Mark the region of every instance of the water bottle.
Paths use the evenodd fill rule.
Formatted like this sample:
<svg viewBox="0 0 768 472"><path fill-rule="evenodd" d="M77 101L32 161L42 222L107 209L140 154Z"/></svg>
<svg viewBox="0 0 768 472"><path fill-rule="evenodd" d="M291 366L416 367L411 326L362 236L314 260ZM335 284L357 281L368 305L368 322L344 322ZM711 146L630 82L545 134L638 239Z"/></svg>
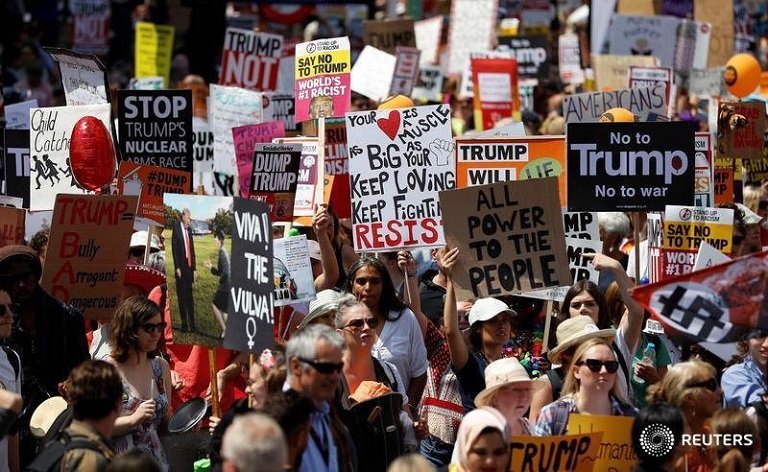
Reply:
<svg viewBox="0 0 768 472"><path fill-rule="evenodd" d="M655 366L655 362L656 354L655 345L653 342L649 342L644 350L642 360L638 362L646 365ZM635 373L633 374L635 382L641 384L645 384L645 380L638 376L635 368Z"/></svg>

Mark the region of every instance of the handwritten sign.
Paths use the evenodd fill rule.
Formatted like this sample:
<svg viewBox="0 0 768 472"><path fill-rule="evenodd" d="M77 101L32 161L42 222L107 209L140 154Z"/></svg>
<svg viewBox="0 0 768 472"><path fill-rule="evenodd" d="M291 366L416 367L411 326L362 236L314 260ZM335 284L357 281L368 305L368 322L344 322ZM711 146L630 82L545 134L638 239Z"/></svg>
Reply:
<svg viewBox="0 0 768 472"><path fill-rule="evenodd" d="M170 84L171 57L174 43L174 26L160 25L144 22L137 22L135 26L135 64L134 69L136 78L159 76L164 77L166 87Z"/></svg>
<svg viewBox="0 0 768 472"><path fill-rule="evenodd" d="M609 31L609 54L624 55L653 56L658 57L662 66L671 68L674 64L675 49L673 46L677 41L676 32L681 20L675 17L663 16L642 16L614 15Z"/></svg>
<svg viewBox="0 0 768 472"><path fill-rule="evenodd" d="M283 37L275 34L259 33L249 30L234 28L227 28L225 36L219 80L219 84L239 87L259 91L268 91L277 89L279 64L283 48Z"/></svg>
<svg viewBox="0 0 768 472"><path fill-rule="evenodd" d="M604 434L600 432L587 434L542 437L526 436L514 436L510 437L511 461L510 470L517 471L549 470L555 472L592 472L595 468L595 459L599 456L599 451Z"/></svg>
<svg viewBox="0 0 768 472"><path fill-rule="evenodd" d="M602 438L600 442L598 452L595 458L595 469L616 472L631 472L636 464L637 460L632 444L632 425L635 418L629 417L617 416L570 414L568 421L568 432L572 434L588 434L602 431Z"/></svg>
<svg viewBox="0 0 768 472"><path fill-rule="evenodd" d="M565 96L563 107L564 116L567 123L591 123L598 122L601 116L610 109L618 107L625 108L640 118L640 121L656 121L655 116L666 116L668 105L666 99L667 92L665 84L658 84L651 87L641 87L633 89L624 89L607 92L592 92Z"/></svg>
<svg viewBox="0 0 768 472"><path fill-rule="evenodd" d="M288 144L255 144L252 160L249 198L264 201L269 205L271 222L290 222L293 218L294 203L298 182L298 177L303 145L299 143L292 143Z"/></svg>
<svg viewBox="0 0 768 472"><path fill-rule="evenodd" d="M767 126L765 103L760 102L719 102L716 150L716 158L749 159L762 159L764 146L764 132Z"/></svg>
<svg viewBox="0 0 768 472"><path fill-rule="evenodd" d="M254 149L257 143L271 143L273 139L280 138L285 136L284 124L280 121L274 121L270 122L232 128L233 143L234 143L238 174L240 191L240 196L244 198L248 198L251 179L252 177L252 168L254 156Z"/></svg>
<svg viewBox="0 0 768 472"><path fill-rule="evenodd" d="M109 96L108 80L105 68L96 56L81 54L64 49L54 48L44 48L58 64L65 96L66 105L89 105L109 103Z"/></svg>
<svg viewBox="0 0 768 472"><path fill-rule="evenodd" d="M305 121L312 118L343 116L350 108L351 98L350 79L351 63L349 38L344 37L317 40L296 45L295 81L296 117L297 122Z"/></svg>
<svg viewBox="0 0 768 472"><path fill-rule="evenodd" d="M9 245L17 245L24 244L26 213L25 209L2 206L0 209L0 248Z"/></svg>
<svg viewBox="0 0 768 472"><path fill-rule="evenodd" d="M690 70L689 81L689 93L704 97L718 97L724 95L723 68L714 68L710 69L694 69Z"/></svg>
<svg viewBox="0 0 768 472"><path fill-rule="evenodd" d="M138 197L138 203L135 216L149 220L157 225L164 226L165 222L163 199L165 193L185 194L190 192L192 177L190 173L161 167L139 165L129 161L123 161L119 166L117 182L118 186L118 192L122 195Z"/></svg>
<svg viewBox="0 0 768 472"><path fill-rule="evenodd" d="M6 122L5 125L5 129L16 130L20 130L29 129L29 121L30 109L39 107L36 99L35 99L9 105L5 105L4 109Z"/></svg>

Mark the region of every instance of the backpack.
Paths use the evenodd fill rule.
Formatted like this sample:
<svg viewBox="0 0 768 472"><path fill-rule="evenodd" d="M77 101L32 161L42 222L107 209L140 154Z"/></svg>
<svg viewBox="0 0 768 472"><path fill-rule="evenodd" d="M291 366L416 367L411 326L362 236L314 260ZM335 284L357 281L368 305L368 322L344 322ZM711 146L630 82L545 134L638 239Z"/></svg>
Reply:
<svg viewBox="0 0 768 472"><path fill-rule="evenodd" d="M99 453L99 461L100 465L99 470L106 466L106 459L103 457L102 452L97 446L87 439L80 436L76 437L72 437L67 433L62 431L56 440L49 441L32 463L24 469L28 472L58 472L61 468L61 462L66 452L81 449L85 449Z"/></svg>

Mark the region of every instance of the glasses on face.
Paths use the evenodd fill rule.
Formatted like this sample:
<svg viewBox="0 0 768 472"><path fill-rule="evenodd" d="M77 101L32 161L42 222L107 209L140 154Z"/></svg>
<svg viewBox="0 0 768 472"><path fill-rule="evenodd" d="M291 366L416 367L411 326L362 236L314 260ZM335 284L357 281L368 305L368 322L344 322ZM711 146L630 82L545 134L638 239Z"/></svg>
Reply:
<svg viewBox="0 0 768 472"><path fill-rule="evenodd" d="M302 357L298 357L300 361L309 365L319 373L322 374L340 373L342 370L344 365L343 362L338 363L326 362L320 362L313 360L307 359Z"/></svg>
<svg viewBox="0 0 768 472"><path fill-rule="evenodd" d="M586 365L591 372L595 373L599 373L604 366L606 371L611 374L616 373L619 366L619 362L614 360L608 361L603 361L596 359L587 359L584 361L578 362L577 365Z"/></svg>
<svg viewBox="0 0 768 472"><path fill-rule="evenodd" d="M705 388L713 392L716 392L718 388L717 380L713 377L703 381L688 385L686 388Z"/></svg>
<svg viewBox="0 0 768 472"><path fill-rule="evenodd" d="M593 308L597 307L597 303L595 301L591 300L585 300L583 301L572 301L570 304L570 308L577 310L578 310L583 306L590 309Z"/></svg>
<svg viewBox="0 0 768 472"><path fill-rule="evenodd" d="M152 334L156 332L161 333L164 329L166 325L166 323L164 322L160 322L155 324L150 323L146 323L141 325L142 330L149 334Z"/></svg>
<svg viewBox="0 0 768 472"><path fill-rule="evenodd" d="M344 327L345 328L362 329L364 324L368 326L371 329L377 329L379 322L378 318L372 317L370 318L362 318L354 319L348 322Z"/></svg>

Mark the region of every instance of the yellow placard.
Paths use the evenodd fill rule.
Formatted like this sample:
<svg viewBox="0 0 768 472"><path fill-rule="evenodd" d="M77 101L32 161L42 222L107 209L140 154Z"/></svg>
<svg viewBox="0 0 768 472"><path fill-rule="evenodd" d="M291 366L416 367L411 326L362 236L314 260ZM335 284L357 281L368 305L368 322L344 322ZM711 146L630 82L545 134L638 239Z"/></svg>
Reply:
<svg viewBox="0 0 768 472"><path fill-rule="evenodd" d="M509 471L547 470L554 471L589 472L596 470L609 470L602 468L595 467L595 460L598 456L604 434L600 432L585 434L543 437L525 436L514 436L510 438L511 458Z"/></svg>
<svg viewBox="0 0 768 472"><path fill-rule="evenodd" d="M632 447L632 438L631 433L633 417L571 414L569 417L568 432L574 434L588 434L602 432L602 437L594 465L596 470L622 472L631 472L637 460Z"/></svg>
<svg viewBox="0 0 768 472"><path fill-rule="evenodd" d="M139 21L136 25L135 44L135 76L139 78L160 76L164 78L164 88L169 87L171 57L174 41L174 26L160 25Z"/></svg>

